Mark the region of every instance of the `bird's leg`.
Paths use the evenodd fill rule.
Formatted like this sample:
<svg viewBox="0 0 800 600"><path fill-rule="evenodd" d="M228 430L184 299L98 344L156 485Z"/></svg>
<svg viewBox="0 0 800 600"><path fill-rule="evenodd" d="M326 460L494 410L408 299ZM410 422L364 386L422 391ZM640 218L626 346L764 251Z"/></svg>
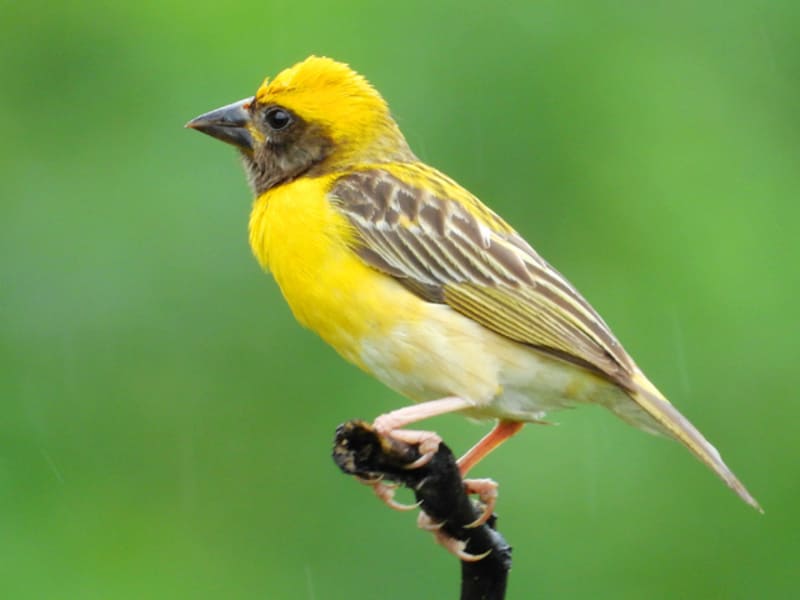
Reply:
<svg viewBox="0 0 800 600"><path fill-rule="evenodd" d="M447 397L440 399L409 406L383 414L375 419L373 426L379 434L391 437L409 444L418 445L421 457L406 467L410 469L421 467L429 462L438 449L441 439L436 433L427 431L405 430L400 428L413 423L432 417L473 407L473 402L457 397Z"/></svg>
<svg viewBox="0 0 800 600"><path fill-rule="evenodd" d="M524 425L524 422L500 420L492 430L480 440L458 460L458 464L462 477L466 475L474 466L505 441L520 431Z"/></svg>
<svg viewBox="0 0 800 600"><path fill-rule="evenodd" d="M459 459L458 464L462 477L494 449L521 430L525 423L521 422L500 420L494 428ZM481 501L485 506L484 511L478 519L469 525L469 527L478 527L487 521L493 513L497 497L497 483L490 479L463 479L468 494L478 494Z"/></svg>
<svg viewBox="0 0 800 600"><path fill-rule="evenodd" d="M447 397L440 399L409 406L381 415L375 419L373 426L379 434L391 437L409 444L418 445L421 457L405 467L411 469L423 466L429 462L438 450L441 439L436 433L427 431L407 430L401 428L409 424L431 417L472 407L472 402L456 397ZM393 499L396 486L385 483L380 480L370 480L362 479L363 483L370 485L377 496L392 509L399 510L413 510L417 505L405 505L397 502Z"/></svg>

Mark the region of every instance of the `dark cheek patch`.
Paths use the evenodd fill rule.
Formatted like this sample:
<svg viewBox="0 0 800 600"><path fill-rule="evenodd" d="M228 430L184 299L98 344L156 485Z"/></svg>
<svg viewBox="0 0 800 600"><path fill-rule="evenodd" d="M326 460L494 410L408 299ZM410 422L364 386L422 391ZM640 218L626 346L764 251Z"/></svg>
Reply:
<svg viewBox="0 0 800 600"><path fill-rule="evenodd" d="M271 132L267 134L267 141L257 147L248 170L255 193L259 195L283 183L293 180L302 175L311 174L320 169L332 150L332 142L321 128L312 126L295 116L295 123L286 132Z"/></svg>

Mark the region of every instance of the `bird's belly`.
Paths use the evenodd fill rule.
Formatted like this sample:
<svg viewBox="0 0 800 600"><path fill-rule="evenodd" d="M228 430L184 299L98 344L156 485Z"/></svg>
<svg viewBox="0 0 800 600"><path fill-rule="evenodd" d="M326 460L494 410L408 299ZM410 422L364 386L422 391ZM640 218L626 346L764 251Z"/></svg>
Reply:
<svg viewBox="0 0 800 600"><path fill-rule="evenodd" d="M478 418L502 418L527 421L539 419L547 412L589 402L613 402L618 395L625 395L618 388L584 369L547 355L494 333L444 305L424 303L421 312L413 321L398 320L388 335L368 336L361 340L359 359L363 366L386 385L417 402L448 396L456 396L473 401L476 407L464 412L467 416Z"/></svg>

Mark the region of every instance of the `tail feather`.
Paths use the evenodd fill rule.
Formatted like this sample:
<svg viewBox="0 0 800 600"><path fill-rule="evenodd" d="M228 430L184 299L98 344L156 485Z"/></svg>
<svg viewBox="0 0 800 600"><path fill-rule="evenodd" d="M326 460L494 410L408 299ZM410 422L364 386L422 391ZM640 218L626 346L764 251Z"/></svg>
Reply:
<svg viewBox="0 0 800 600"><path fill-rule="evenodd" d="M705 438L675 407L670 404L644 375L637 373L634 378L635 388L629 393L635 403L649 415L669 435L679 441L724 481L741 499L759 511L764 512L760 505L723 461L718 451Z"/></svg>

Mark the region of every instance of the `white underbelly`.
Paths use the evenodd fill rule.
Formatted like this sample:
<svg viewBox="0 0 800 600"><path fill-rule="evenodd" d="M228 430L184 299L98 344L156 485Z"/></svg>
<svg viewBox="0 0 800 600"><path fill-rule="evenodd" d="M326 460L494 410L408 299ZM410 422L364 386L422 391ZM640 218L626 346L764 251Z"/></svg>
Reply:
<svg viewBox="0 0 800 600"><path fill-rule="evenodd" d="M547 412L591 402L607 405L631 401L619 388L582 368L540 352L494 333L444 305L429 304L425 318L397 324L389 336L382 335L362 340L360 359L371 373L388 386L414 401L419 402L449 396L457 396L474 402L474 408L462 412L467 416L477 418L501 418L527 421L538 420Z"/></svg>

